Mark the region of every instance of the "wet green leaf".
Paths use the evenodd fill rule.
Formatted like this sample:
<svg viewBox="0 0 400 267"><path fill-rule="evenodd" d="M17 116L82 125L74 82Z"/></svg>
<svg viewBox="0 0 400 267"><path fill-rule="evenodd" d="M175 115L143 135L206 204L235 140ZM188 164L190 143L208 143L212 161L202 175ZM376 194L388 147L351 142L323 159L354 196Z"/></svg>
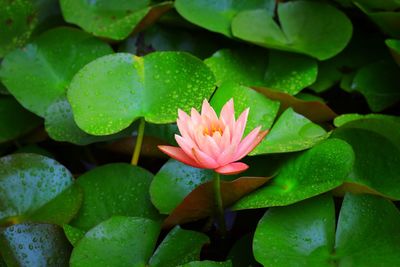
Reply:
<svg viewBox="0 0 400 267"><path fill-rule="evenodd" d="M37 154L27 154L21 153L7 156L0 159L0 219L2 223L16 223L26 221L32 221L49 222L59 224L67 223L76 213L80 206L82 196L80 190L76 188L71 188L73 181L72 175L66 168L54 160Z"/></svg>
<svg viewBox="0 0 400 267"><path fill-rule="evenodd" d="M13 50L14 48L22 46L27 42L31 35L34 29L38 23L38 19L35 13L35 9L33 1L25 0L10 1L6 0L0 0L0 7L1 5L0 14L1 22L2 26L0 28L0 59L9 52Z"/></svg>
<svg viewBox="0 0 400 267"><path fill-rule="evenodd" d="M323 128L307 119L307 118L293 111L293 108L288 108L278 119L267 136L264 139L250 154L253 155L299 151L307 149L317 144L323 140L329 137L330 133L326 132Z"/></svg>
<svg viewBox="0 0 400 267"><path fill-rule="evenodd" d="M144 217L152 219L159 219L158 213L150 201L149 188L152 178L152 174L141 168L129 164L119 163L115 163L98 167L84 174L77 179L77 184L83 189L84 195L82 206L77 215L70 225L86 231L103 221L115 215Z"/></svg>
<svg viewBox="0 0 400 267"><path fill-rule="evenodd" d="M244 197L234 204L232 208L237 210L287 205L297 202L328 191L342 184L344 179L350 172L353 166L354 160L354 153L350 145L343 141L338 139L329 139L321 143L306 151L293 156L293 157L282 164L276 176L272 179L270 183Z"/></svg>
<svg viewBox="0 0 400 267"><path fill-rule="evenodd" d="M67 267L68 265L71 248L62 230L59 226L48 224L19 224L10 226L0 231L0 249L3 257L8 267L31 266L38 266L49 267L54 266Z"/></svg>
<svg viewBox="0 0 400 267"><path fill-rule="evenodd" d="M182 229L178 226L177 226L171 230L158 247L149 261L149 266L154 267L174 267L178 265L187 263L191 261L198 260L200 259L200 253L203 245L209 242L209 238L205 235L201 233Z"/></svg>
<svg viewBox="0 0 400 267"><path fill-rule="evenodd" d="M113 216L107 220L102 222L87 232L83 238L78 242L73 250L70 261L70 266L73 267L120 266L145 266L148 260L151 256L157 240L160 230L160 224L149 219L136 217Z"/></svg>
<svg viewBox="0 0 400 267"><path fill-rule="evenodd" d="M370 115L356 119L350 120L347 115L347 122L342 122L338 120L340 127L333 132L333 137L342 139L349 143L354 149L356 157L355 163L351 173L346 177L345 181L365 186L386 196L396 199L400 199L400 190L398 186L400 182L400 134L398 130L400 127L400 121L396 120L395 117L380 115Z"/></svg>
<svg viewBox="0 0 400 267"><path fill-rule="evenodd" d="M335 235L335 210L332 198L327 195L306 200L296 204L284 207L277 207L269 209L257 226L253 243L254 252L257 260L265 266L313 266L317 267L324 266L396 266L400 263L399 250L400 233L396 230L400 225L400 213L391 202L380 197L369 195L358 195L346 194L340 212Z"/></svg>
<svg viewBox="0 0 400 267"><path fill-rule="evenodd" d="M64 224L63 227L64 233L69 242L74 246L75 246L77 242L81 239L82 239L85 234L85 231L82 230L72 226L68 224Z"/></svg>
<svg viewBox="0 0 400 267"><path fill-rule="evenodd" d="M66 90L72 78L78 70L91 61L101 56L112 53L111 48L106 44L81 31L71 28L63 27L53 29L42 34L34 41L22 49L17 49L7 55L3 60L0 71L0 76L2 81L9 91L25 107L31 111L43 117L48 107L60 97L65 95ZM31 94L33 90L36 94Z"/></svg>
<svg viewBox="0 0 400 267"><path fill-rule="evenodd" d="M267 13L272 14L274 10L275 2L272 0L239 1L223 1L199 0L195 1L185 0L175 0L175 7L179 14L189 21L195 24L205 28L211 31L221 33L229 37L232 37L231 28L231 22L237 13L244 10L248 10L260 8L265 8Z"/></svg>
<svg viewBox="0 0 400 267"><path fill-rule="evenodd" d="M326 3L315 1L291 1L278 4L277 13L277 18L279 25L274 19L273 14L263 9L244 11L240 12L232 21L232 31L234 36L252 43L269 48L296 52L312 56L321 60L327 59L339 53L347 44L351 38L352 30L352 24L345 14L334 7Z"/></svg>
<svg viewBox="0 0 400 267"><path fill-rule="evenodd" d="M259 222L254 237L253 246L255 259L265 266L302 266L323 267L334 266L333 260L328 259L334 245L335 217L335 212L333 200L329 195L323 195L318 197L309 199L296 204L284 207L277 207L269 209L262 219Z"/></svg>
<svg viewBox="0 0 400 267"><path fill-rule="evenodd" d="M209 98L214 90L215 83L213 74L200 60L186 53L180 52L155 52L143 57L138 57L125 53L116 54L103 57L92 62L79 71L71 83L68 93L68 99L71 103L75 119L79 127L89 133L96 135L102 135L115 133L127 127L137 118L144 117L146 121L153 123L166 123L175 122L178 108L188 112L192 107L199 108L203 99Z"/></svg>
<svg viewBox="0 0 400 267"><path fill-rule="evenodd" d="M220 262L210 261L204 260L206 261L195 261L182 265L176 266L179 267L231 267L233 266L231 262L230 261Z"/></svg>
<svg viewBox="0 0 400 267"><path fill-rule="evenodd" d="M159 171L154 177L150 187L150 193L152 202L162 214L170 214L192 190L201 184L212 179L213 170L195 168L184 164L175 160L170 159Z"/></svg>
<svg viewBox="0 0 400 267"><path fill-rule="evenodd" d="M41 120L37 117L23 108L16 100L11 97L0 97L0 143L12 140L25 134L39 126L41 124Z"/></svg>
<svg viewBox="0 0 400 267"><path fill-rule="evenodd" d="M314 83L317 77L318 68L316 60L309 57L297 54L270 50L267 70L265 74L264 82L265 86L291 95L295 95L303 89Z"/></svg>
<svg viewBox="0 0 400 267"><path fill-rule="evenodd" d="M76 24L83 28L84 30L97 36L104 37L116 40L120 40L124 39L132 32L134 28L146 15L150 9L150 0L128 1L109 1L105 0L97 1L71 0L61 0L60 3L65 20L70 23Z"/></svg>
<svg viewBox="0 0 400 267"><path fill-rule="evenodd" d="M394 104L400 100L400 93L397 86L400 82L400 68L393 62L387 61L383 61L374 64L370 64L362 68L357 72L351 85L351 89L358 91L365 97L371 110L374 112L378 112Z"/></svg>

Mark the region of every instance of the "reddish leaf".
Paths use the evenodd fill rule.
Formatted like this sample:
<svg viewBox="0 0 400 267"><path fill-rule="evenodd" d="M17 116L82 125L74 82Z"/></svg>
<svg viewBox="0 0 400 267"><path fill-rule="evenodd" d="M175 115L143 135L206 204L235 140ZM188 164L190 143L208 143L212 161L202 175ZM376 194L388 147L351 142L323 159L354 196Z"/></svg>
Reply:
<svg viewBox="0 0 400 267"><path fill-rule="evenodd" d="M259 87L251 87L255 90L264 95L270 99L279 101L281 104L280 108L280 112L282 112L289 107L292 107L297 113L301 114L314 122L318 123L323 122L330 121L337 117L337 114L325 104L321 102L317 101L307 101L301 100L295 97L288 94L271 90L271 89Z"/></svg>
<svg viewBox="0 0 400 267"><path fill-rule="evenodd" d="M170 10L173 6L173 2L166 2L153 6L147 14L140 22L135 28L132 34L133 35L134 35L144 30L153 24L163 15Z"/></svg>
<svg viewBox="0 0 400 267"><path fill-rule="evenodd" d="M163 227L168 228L172 227L175 225L197 220L203 218L213 215L215 211L215 205L213 189L213 182L209 181L199 186L191 192L173 212L165 219ZM242 177L232 181L221 181L221 193L223 205L224 207L228 207L245 195L253 191L266 183L272 177Z"/></svg>

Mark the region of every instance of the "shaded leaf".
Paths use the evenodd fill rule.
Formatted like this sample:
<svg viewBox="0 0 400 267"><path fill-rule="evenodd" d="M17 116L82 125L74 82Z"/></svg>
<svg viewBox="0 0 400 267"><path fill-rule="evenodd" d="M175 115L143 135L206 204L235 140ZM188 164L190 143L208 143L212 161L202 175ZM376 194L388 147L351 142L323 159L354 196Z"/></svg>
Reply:
<svg viewBox="0 0 400 267"><path fill-rule="evenodd" d="M150 197L148 191L152 178L152 174L142 168L128 164L120 163L115 163L98 167L84 174L77 179L77 184L83 189L84 195L82 206L77 215L70 225L86 231L103 221L113 216L119 215L124 216L144 217L152 219L159 219L158 213L150 202Z"/></svg>
<svg viewBox="0 0 400 267"><path fill-rule="evenodd" d="M370 64L362 68L357 72L351 85L351 89L358 91L365 97L370 108L374 112L382 111L384 109L394 104L400 100L400 94L397 85L400 81L400 68L393 62L383 61L374 64Z"/></svg>
<svg viewBox="0 0 400 267"><path fill-rule="evenodd" d="M167 163L163 165L159 172L155 175L150 187L150 193L152 202L162 214L170 214L182 201L188 194L198 186L203 183L212 180L213 171L211 170L195 168L184 164L171 158Z"/></svg>
<svg viewBox="0 0 400 267"><path fill-rule="evenodd" d="M8 267L25 266L41 266L45 267L58 266L68 266L68 263L71 249L67 239L66 239L62 230L59 226L48 224L32 224L19 224L10 226L0 231L0 250L2 251L2 255Z"/></svg>
<svg viewBox="0 0 400 267"><path fill-rule="evenodd" d="M158 247L149 261L149 266L156 267L174 267L178 265L187 263L191 261L198 260L200 259L200 255L201 249L204 244L209 242L209 238L205 235L201 233L182 229L178 226L177 226L171 230Z"/></svg>
<svg viewBox="0 0 400 267"><path fill-rule="evenodd" d="M164 227L171 227L175 225L197 220L214 214L215 210L215 206L213 186L213 182L209 181L200 185L189 194L185 198L181 204L175 208L171 214L164 222ZM221 193L222 203L224 207L228 207L245 195L266 183L270 179L263 177L242 177L232 181L221 181Z"/></svg>
<svg viewBox="0 0 400 267"><path fill-rule="evenodd" d="M397 63L398 64L400 65L400 40L392 39L387 39L385 42L386 44L389 48L393 57Z"/></svg>
<svg viewBox="0 0 400 267"><path fill-rule="evenodd" d="M152 253L156 243L158 235L160 231L159 223L146 218L132 217L114 216L102 222L87 232L83 238L78 242L73 250L70 261L70 267L82 266L86 267L105 266L145 266Z"/></svg>
<svg viewBox="0 0 400 267"><path fill-rule="evenodd" d="M111 48L106 44L94 38L88 34L73 28L62 27L50 30L42 34L34 41L23 48L15 50L7 55L3 60L0 71L0 76L2 81L9 91L25 107L38 115L43 117L48 107L60 97L65 95L66 89L75 73L86 64L98 57L112 53ZM33 90L36 94L31 94Z"/></svg>
<svg viewBox="0 0 400 267"><path fill-rule="evenodd" d="M27 133L37 127L41 124L41 120L37 117L23 108L16 100L11 97L1 97L0 100L0 143L12 140L22 135Z"/></svg>
<svg viewBox="0 0 400 267"><path fill-rule="evenodd" d="M204 260L206 261L195 261L182 265L176 266L179 267L231 267L233 266L231 262L230 261L220 262L210 261Z"/></svg>
<svg viewBox="0 0 400 267"><path fill-rule="evenodd" d="M52 159L36 154L29 154L19 153L0 158L0 219L2 223L16 223L26 221L31 221L50 222L60 224L67 223L76 213L80 206L82 196L79 189L71 188L73 181L72 176L68 170L57 162Z"/></svg>

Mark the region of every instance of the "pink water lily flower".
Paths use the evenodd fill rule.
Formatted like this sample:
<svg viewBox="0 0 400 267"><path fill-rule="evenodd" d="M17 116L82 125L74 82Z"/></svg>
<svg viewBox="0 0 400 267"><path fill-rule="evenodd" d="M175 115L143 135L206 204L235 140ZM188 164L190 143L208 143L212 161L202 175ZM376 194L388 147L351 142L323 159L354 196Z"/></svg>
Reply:
<svg viewBox="0 0 400 267"><path fill-rule="evenodd" d="M247 169L248 165L238 161L244 157L254 149L266 135L268 131L262 131L260 126L251 131L246 137L242 139L243 134L246 126L249 109L248 108L235 120L233 99L230 99L223 107L219 118L206 99L203 101L201 114L192 107L191 116L179 109L177 123L181 135L175 135L175 138L180 147L166 146L158 146L162 151L171 157L188 165L199 168L212 169L218 173L223 174L237 174Z"/></svg>

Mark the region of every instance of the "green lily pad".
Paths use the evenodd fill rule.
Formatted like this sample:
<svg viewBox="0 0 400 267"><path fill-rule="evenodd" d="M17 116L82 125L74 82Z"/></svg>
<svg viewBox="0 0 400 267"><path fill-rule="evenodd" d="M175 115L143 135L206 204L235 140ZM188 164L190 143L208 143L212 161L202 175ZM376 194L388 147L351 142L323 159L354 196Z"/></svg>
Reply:
<svg viewBox="0 0 400 267"><path fill-rule="evenodd" d="M382 61L374 64L370 64L362 68L357 72L351 85L351 89L358 91L365 97L369 106L373 112L378 112L394 104L400 100L400 93L397 86L400 82L400 69L394 62L388 61Z"/></svg>
<svg viewBox="0 0 400 267"><path fill-rule="evenodd" d="M217 80L217 84L219 85L223 82L228 81L237 83L241 85L252 86L263 86L264 77L267 66L267 62L268 54L266 50L252 48L251 50L249 49L234 50L230 49L222 49L216 52L210 57L204 60L205 64L213 71Z"/></svg>
<svg viewBox="0 0 400 267"><path fill-rule="evenodd" d="M185 0L175 0L175 7L179 14L186 19L191 22L202 27L214 32L223 33L225 36L232 37L231 28L231 22L237 13L244 10L248 10L260 8L265 8L265 10L268 14L272 14L274 12L275 2L272 0L239 1L231 1L217 2L209 0L199 0L195 1Z"/></svg>
<svg viewBox="0 0 400 267"><path fill-rule="evenodd" d="M275 90L293 95L297 94L298 92L314 83L317 77L318 68L316 60L309 57L297 54L270 50L268 65L264 80L264 85Z"/></svg>
<svg viewBox="0 0 400 267"><path fill-rule="evenodd" d="M321 143L306 151L293 156L291 159L282 164L276 177L273 178L270 183L244 197L234 204L232 208L236 210L248 209L287 205L297 202L328 191L342 184L344 180L352 169L354 161L354 153L350 145L343 141L338 139L329 139Z"/></svg>
<svg viewBox="0 0 400 267"><path fill-rule="evenodd" d="M204 234L198 232L186 230L181 229L178 225L175 228L171 230L158 247L149 261L149 266L154 267L173 267L190 262L190 261L199 260L200 258L200 253L202 248L205 243L209 243L209 238Z"/></svg>
<svg viewBox="0 0 400 267"><path fill-rule="evenodd" d="M249 155L254 155L274 153L292 152L304 150L314 146L323 140L329 137L330 133L326 132L323 128L301 115L295 112L292 108L288 108L278 119L267 136L264 139Z"/></svg>
<svg viewBox="0 0 400 267"><path fill-rule="evenodd" d="M12 140L20 136L29 132L37 127L41 124L41 120L37 117L23 108L16 100L11 97L1 97L0 100L0 143Z"/></svg>
<svg viewBox="0 0 400 267"><path fill-rule="evenodd" d="M327 59L337 54L344 49L351 37L352 31L352 24L345 14L334 7L326 3L315 1L291 1L289 2L279 3L277 9L277 18L279 25L274 19L273 14L267 11L262 9L239 12L232 22L232 31L234 36L239 38L261 46L287 51L291 51L308 55L323 60Z"/></svg>
<svg viewBox="0 0 400 267"><path fill-rule="evenodd" d="M86 231L103 221L115 215L144 217L152 219L159 219L159 214L150 201L149 189L152 178L152 174L142 168L128 164L120 163L115 163L98 167L84 174L77 179L77 184L83 189L84 195L82 206L77 215L70 225Z"/></svg>
<svg viewBox="0 0 400 267"><path fill-rule="evenodd" d="M82 195L81 191L77 188L71 187L73 183L73 177L67 169L54 160L40 155L19 153L0 158L0 220L3 224L23 222L24 221L32 221L49 222L59 224L67 223L76 213L81 205Z"/></svg>
<svg viewBox="0 0 400 267"><path fill-rule="evenodd" d="M246 108L250 108L247 122L245 132L244 134L248 134L252 130L258 126L262 126L262 130L266 130L270 128L276 116L277 116L280 105L278 101L274 101L267 98L258 92L248 87L237 84L236 83L227 81L220 85L216 92L214 94L211 100L211 104L215 111L219 114L225 104L232 98L234 99L235 117L237 119Z"/></svg>
<svg viewBox="0 0 400 267"><path fill-rule="evenodd" d="M310 266L315 267L319 266L323 267L334 266L333 260L328 259L334 245L335 217L335 212L333 200L329 195L323 195L315 198L309 199L296 204L285 207L278 207L270 209L259 222L255 232L253 244L254 255L257 261L266 266Z"/></svg>
<svg viewBox="0 0 400 267"><path fill-rule="evenodd" d="M86 232L78 228L72 226L68 224L64 224L63 227L64 233L69 242L74 246L75 246L77 242L81 239L82 239Z"/></svg>
<svg viewBox="0 0 400 267"><path fill-rule="evenodd" d="M361 3L357 1L355 4L357 6L380 28L384 32L396 38L400 38L400 31L398 26L400 21L400 14L397 10L395 11L376 11L376 12L362 3Z"/></svg>
<svg viewBox="0 0 400 267"><path fill-rule="evenodd" d="M344 199L339 216L336 234L335 255L333 256L340 266L364 266L368 267L379 266L396 266L400 264L400 249L398 245L400 242L400 234L398 230L400 226L400 215L399 211L393 203L381 197L369 195L357 195L347 194Z"/></svg>
<svg viewBox="0 0 400 267"><path fill-rule="evenodd" d="M377 117L371 116L347 122L333 132L333 137L342 139L350 144L353 148L355 152L356 158L354 166L350 174L346 177L345 181L368 187L386 196L396 199L400 199L400 191L399 187L400 181L400 134L398 130L400 126L400 122L395 120L389 116L378 115Z"/></svg>
<svg viewBox="0 0 400 267"><path fill-rule="evenodd" d="M115 40L122 40L132 33L135 28L145 17L151 9L150 4L151 0L125 1L113 1L105 0L95 1L73 0L61 0L60 3L64 17L67 22L79 25L81 27L86 31L96 36L108 38Z"/></svg>
<svg viewBox="0 0 400 267"><path fill-rule="evenodd" d="M213 170L201 169L192 167L175 160L170 159L159 171L154 177L150 187L150 193L152 202L162 214L170 214L182 201L185 197L199 185L205 182L212 180Z"/></svg>
<svg viewBox="0 0 400 267"><path fill-rule="evenodd" d="M271 88L277 91L284 92L293 95L297 93L314 82L317 76L317 64L314 59L301 55L285 52L275 51L271 50L268 54L264 49L258 49L259 48L243 48L239 50L226 49L222 49L218 51L204 61L214 73L217 79L217 84L220 85L226 82L234 82L241 85L250 86L262 86Z"/></svg>
<svg viewBox="0 0 400 267"><path fill-rule="evenodd" d="M369 9L380 10L384 10L388 11L393 10L400 8L400 2L397 0L386 0L382 1L368 0L357 0L357 4L361 4L364 6L368 7Z"/></svg>
<svg viewBox="0 0 400 267"><path fill-rule="evenodd" d="M41 266L45 267L58 266L63 266L67 267L71 250L71 247L62 230L59 226L48 224L37 224L31 223L29 224L19 224L10 226L0 231L0 249L2 253L2 256L8 266Z"/></svg>
<svg viewBox="0 0 400 267"><path fill-rule="evenodd" d="M68 142L79 145L86 145L91 143L104 141L130 136L133 130L132 127L129 127L125 130L116 134L104 136L96 136L88 134L79 128L74 120L71 107L71 106L64 95L63 97L55 101L50 105L45 114L45 126L46 130L51 138L57 141Z"/></svg>
<svg viewBox="0 0 400 267"><path fill-rule="evenodd" d="M22 49L18 49L8 54L4 59L0 71L0 77L10 93L14 95L21 104L29 110L43 117L48 107L60 97L65 95L66 89L75 73L85 65L98 57L112 53L110 46L81 31L71 28L62 27L53 29L42 34L34 41Z"/></svg>
<svg viewBox="0 0 400 267"><path fill-rule="evenodd" d="M386 44L389 48L391 52L393 57L397 63L398 64L400 65L400 40L393 39L389 39L385 41Z"/></svg>
<svg viewBox="0 0 400 267"><path fill-rule="evenodd" d="M0 28L0 59L9 52L13 50L14 48L22 46L27 42L36 26L38 23L38 19L35 13L35 9L33 1L25 0L13 1L11 2L7 0L0 0L0 6L4 8L0 8L0 16L2 25Z"/></svg>
<svg viewBox="0 0 400 267"><path fill-rule="evenodd" d="M379 197L370 195L356 195L346 194L340 212L335 235L335 211L332 198L327 195L317 197L286 207L277 207L269 209L259 223L256 230L253 243L254 253L257 260L265 266L343 266L396 266L400 264L399 249L400 234L397 230L400 225L400 214L396 207L389 201Z"/></svg>
<svg viewBox="0 0 400 267"><path fill-rule="evenodd" d="M137 57L127 53L120 53L102 57L90 63L78 72L71 83L68 93L68 99L72 106L75 120L79 127L90 134L101 135L116 133L127 127L135 120L140 117L144 117L146 121L153 123L166 123L175 122L178 108L188 112L193 107L198 109L203 99L209 98L214 90L215 82L212 72L198 59L184 52L155 52L142 57Z"/></svg>
<svg viewBox="0 0 400 267"><path fill-rule="evenodd" d="M102 222L87 232L83 238L78 242L73 250L70 261L70 267L118 266L145 266L148 260L151 256L157 240L160 230L160 224L149 219L136 217L132 217L114 216Z"/></svg>

